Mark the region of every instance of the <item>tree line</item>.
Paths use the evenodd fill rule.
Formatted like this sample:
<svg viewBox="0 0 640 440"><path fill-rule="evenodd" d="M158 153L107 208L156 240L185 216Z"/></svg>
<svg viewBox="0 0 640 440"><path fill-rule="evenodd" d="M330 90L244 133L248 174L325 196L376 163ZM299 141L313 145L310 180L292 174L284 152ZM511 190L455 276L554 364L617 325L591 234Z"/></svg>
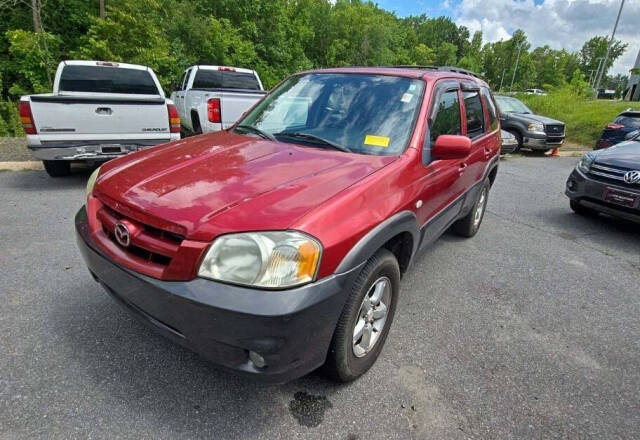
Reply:
<svg viewBox="0 0 640 440"><path fill-rule="evenodd" d="M446 65L462 67L480 73L495 90L562 87L578 81L585 85L594 75L606 52L608 37L595 36L585 43L580 51L555 50L548 46L533 48L522 30L516 30L510 40L484 44L481 32L472 33L447 17L410 16L402 18L371 3L357 0L169 0L0 0L0 135L11 134L16 126L10 104L24 94L49 92L57 63L64 59L93 59L143 64L153 68L166 91L185 68L194 64L230 65L256 69L267 89L272 87L290 73L311 68L357 65ZM627 45L615 40L605 73L626 49ZM605 75L603 83L607 88L617 88L625 78Z"/></svg>

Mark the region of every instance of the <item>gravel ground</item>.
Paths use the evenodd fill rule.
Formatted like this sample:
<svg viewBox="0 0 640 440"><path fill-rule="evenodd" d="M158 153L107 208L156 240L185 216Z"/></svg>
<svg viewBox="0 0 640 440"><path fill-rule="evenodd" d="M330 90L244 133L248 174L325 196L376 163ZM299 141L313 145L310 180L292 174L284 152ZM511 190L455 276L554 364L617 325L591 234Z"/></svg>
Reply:
<svg viewBox="0 0 640 440"><path fill-rule="evenodd" d="M42 171L0 172L0 287L0 439L71 438L360 439L640 439L640 269L640 236L637 227L605 218L581 218L571 213L562 188L576 158L513 157L503 160L481 231L474 239L464 240L447 233L418 259L404 279L398 311L387 344L374 368L354 384L335 385L316 373L282 386L264 386L215 370L198 356L151 333L114 303L89 276L76 249L72 223L74 213L82 205L87 172L79 172L67 179L50 179Z"/></svg>
<svg viewBox="0 0 640 440"><path fill-rule="evenodd" d="M6 138L0 137L0 162L11 161L29 161L33 159L26 145L26 138Z"/></svg>

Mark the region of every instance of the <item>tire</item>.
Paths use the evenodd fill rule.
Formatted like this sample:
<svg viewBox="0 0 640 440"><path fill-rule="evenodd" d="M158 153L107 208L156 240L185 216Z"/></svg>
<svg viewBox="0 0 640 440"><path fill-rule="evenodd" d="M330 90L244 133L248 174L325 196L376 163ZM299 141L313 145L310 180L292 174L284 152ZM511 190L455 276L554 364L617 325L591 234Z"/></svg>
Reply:
<svg viewBox="0 0 640 440"><path fill-rule="evenodd" d="M586 216L587 217L596 215L596 212L591 209L584 206L580 204L575 200L570 200L570 207L573 211L575 213L582 216Z"/></svg>
<svg viewBox="0 0 640 440"><path fill-rule="evenodd" d="M44 159L43 164L46 172L52 177L62 177L66 176L70 174L71 167L71 163L67 161L57 160L50 161Z"/></svg>
<svg viewBox="0 0 640 440"><path fill-rule="evenodd" d="M353 285L337 324L323 369L332 379L341 382L350 382L364 374L375 362L383 347L394 317L398 298L400 283L400 269L396 258L391 252L385 249L380 249L367 261ZM369 313L365 304L365 296L372 298L379 296L377 306L374 298L373 307ZM354 336L357 324L361 330L361 336L354 343ZM366 328L369 328L369 344L364 342ZM380 312L384 306L386 313L382 318ZM380 290L376 292L377 285Z"/></svg>
<svg viewBox="0 0 640 440"><path fill-rule="evenodd" d="M463 237L470 238L474 236L478 231L482 222L487 205L490 188L490 183L489 179L485 179L477 198L468 214L464 217L455 222L452 226L452 230L457 234Z"/></svg>
<svg viewBox="0 0 640 440"><path fill-rule="evenodd" d="M505 130L507 131L515 136L516 139L518 144L516 147L512 152L513 153L518 153L522 147L523 145L523 140L522 136L518 131L512 130Z"/></svg>

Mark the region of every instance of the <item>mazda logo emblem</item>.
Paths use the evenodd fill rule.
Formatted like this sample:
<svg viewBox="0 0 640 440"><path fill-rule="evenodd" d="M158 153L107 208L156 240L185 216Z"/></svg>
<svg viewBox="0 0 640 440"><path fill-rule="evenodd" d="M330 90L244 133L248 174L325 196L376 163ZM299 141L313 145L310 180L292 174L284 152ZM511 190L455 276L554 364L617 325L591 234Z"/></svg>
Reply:
<svg viewBox="0 0 640 440"><path fill-rule="evenodd" d="M128 247L130 244L130 234L129 230L126 225L121 222L118 222L115 227L114 234L117 242L124 247Z"/></svg>
<svg viewBox="0 0 640 440"><path fill-rule="evenodd" d="M630 171L624 174L624 182L629 184L633 184L640 183L640 171Z"/></svg>

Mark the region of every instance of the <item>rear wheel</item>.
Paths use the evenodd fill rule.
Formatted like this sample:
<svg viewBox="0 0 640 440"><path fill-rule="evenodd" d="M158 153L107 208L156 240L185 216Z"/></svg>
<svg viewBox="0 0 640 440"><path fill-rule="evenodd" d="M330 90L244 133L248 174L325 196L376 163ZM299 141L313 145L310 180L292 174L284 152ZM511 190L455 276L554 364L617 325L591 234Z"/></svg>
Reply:
<svg viewBox="0 0 640 440"><path fill-rule="evenodd" d="M489 195L490 185L489 179L485 179L475 202L470 212L466 216L455 222L452 226L452 230L458 235L469 238L474 236L479 229L485 213Z"/></svg>
<svg viewBox="0 0 640 440"><path fill-rule="evenodd" d="M46 159L43 163L46 172L52 177L62 177L66 176L70 174L70 162L66 161L58 160L51 161Z"/></svg>
<svg viewBox="0 0 640 440"><path fill-rule="evenodd" d="M394 316L398 298L400 279L400 271L398 263L394 255L386 249L381 249L369 259L355 281L337 324L324 368L325 372L337 381L349 382L364 374L375 362L383 347Z"/></svg>

